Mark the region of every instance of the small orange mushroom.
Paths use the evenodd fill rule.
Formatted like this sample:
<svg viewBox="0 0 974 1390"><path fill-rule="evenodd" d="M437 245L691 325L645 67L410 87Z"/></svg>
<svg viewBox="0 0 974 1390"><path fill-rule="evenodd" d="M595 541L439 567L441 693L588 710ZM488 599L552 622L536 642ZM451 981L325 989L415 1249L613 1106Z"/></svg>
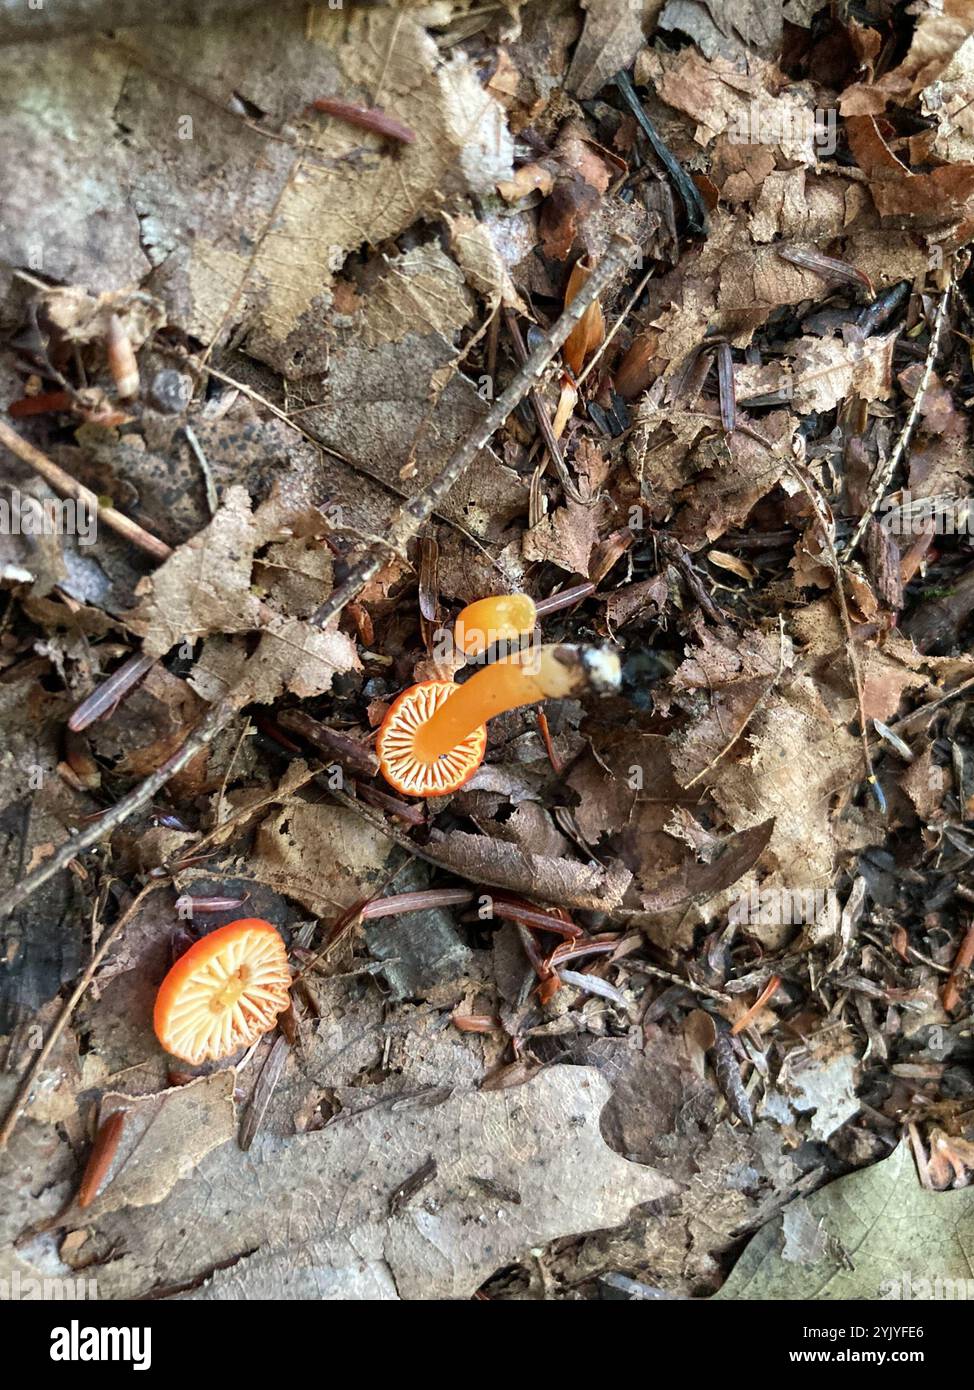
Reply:
<svg viewBox="0 0 974 1390"><path fill-rule="evenodd" d="M527 594L515 593L484 598L465 607L458 616L454 630L455 641L460 652L469 657L479 655L498 642L511 641L533 630L538 615L534 601Z"/></svg>
<svg viewBox="0 0 974 1390"><path fill-rule="evenodd" d="M458 789L473 776L483 759L486 748L486 728L481 724L454 745L449 745L438 755L429 757L417 749L419 736L434 714L461 687L450 681L431 680L411 686L396 698L382 722L376 745L383 777L401 794L417 796L445 795Z"/></svg>
<svg viewBox="0 0 974 1390"><path fill-rule="evenodd" d="M381 726L376 745L383 777L402 794L435 797L458 789L477 771L486 750L486 722L500 713L551 698L567 698L589 690L602 694L618 688L620 677L619 656L607 649L552 644L525 649L480 670L461 686L446 681L427 681L409 688L392 704Z"/></svg>
<svg viewBox="0 0 974 1390"><path fill-rule="evenodd" d="M275 1025L278 1015L288 1007L291 978L284 942L276 929L264 919L239 919L205 936L181 956L163 980L154 1007L154 1029L159 1042L169 1053L193 1065L226 1057L252 1044Z"/></svg>

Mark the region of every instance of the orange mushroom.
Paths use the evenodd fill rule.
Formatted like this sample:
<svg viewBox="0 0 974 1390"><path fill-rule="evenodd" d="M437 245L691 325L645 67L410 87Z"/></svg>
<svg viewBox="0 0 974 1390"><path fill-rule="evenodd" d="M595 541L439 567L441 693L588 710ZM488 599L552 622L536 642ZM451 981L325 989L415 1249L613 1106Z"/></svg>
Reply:
<svg viewBox="0 0 974 1390"><path fill-rule="evenodd" d="M405 690L392 705L381 725L376 746L383 775L400 793L416 796L434 796L457 790L477 771L486 750L486 721L500 713L551 698L567 698L589 690L601 694L618 689L620 678L619 656L607 649L554 644L527 648L476 672L467 682L459 686L443 681L427 681Z"/></svg>
<svg viewBox="0 0 974 1390"><path fill-rule="evenodd" d="M249 918L237 920L205 936L182 955L167 974L159 990L154 1009L154 1029L159 1042L171 1054L191 1064L222 1059L250 1045L275 1026L278 1015L288 1007L291 978L285 945L278 931L264 919Z"/></svg>
<svg viewBox="0 0 974 1390"><path fill-rule="evenodd" d="M515 593L484 598L465 607L458 616L454 630L455 643L460 652L469 657L479 655L498 642L511 641L533 630L537 617L536 604L527 594Z"/></svg>

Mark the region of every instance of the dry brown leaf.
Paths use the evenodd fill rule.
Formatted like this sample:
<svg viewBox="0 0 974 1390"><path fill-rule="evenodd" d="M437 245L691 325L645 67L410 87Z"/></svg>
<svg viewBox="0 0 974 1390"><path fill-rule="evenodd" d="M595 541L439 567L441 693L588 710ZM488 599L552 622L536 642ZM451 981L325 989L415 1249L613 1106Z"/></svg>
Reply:
<svg viewBox="0 0 974 1390"><path fill-rule="evenodd" d="M111 1091L101 1098L98 1123L103 1124L111 1114L121 1111L126 1113L120 1140L104 1186L87 1213L93 1221L122 1207L139 1207L161 1203L179 1180L190 1175L206 1154L231 1140L235 1130L234 1090L237 1076L232 1067L152 1095L132 1096Z"/></svg>
<svg viewBox="0 0 974 1390"><path fill-rule="evenodd" d="M974 164L953 164L936 167L925 173L913 173L889 148L882 136L876 121L871 115L847 117L846 128L850 148L860 167L867 175L871 193L882 217L908 217L913 227L937 227L969 216L970 204L974 191Z"/></svg>
<svg viewBox="0 0 974 1390"><path fill-rule="evenodd" d="M892 392L892 367L893 351L899 333L898 329L890 333L871 337L859 342L809 336L785 345L782 351L792 357L792 367L781 366L776 379L773 369L741 367L736 373L738 398L743 399L766 392L786 391L798 412L827 411L854 394L864 401L887 399Z"/></svg>
<svg viewBox="0 0 974 1390"><path fill-rule="evenodd" d="M315 916L333 919L358 899L368 897L384 876L384 865L395 846L368 822L341 806L296 800L267 816L260 827L248 866L254 877L305 906Z"/></svg>
<svg viewBox="0 0 974 1390"><path fill-rule="evenodd" d="M604 508L600 506L586 506L570 500L525 533L523 539L523 552L525 560L532 562L548 561L567 572L580 574L587 578L589 574L589 561L594 547L599 543L605 518Z"/></svg>
<svg viewBox="0 0 974 1390"><path fill-rule="evenodd" d="M454 217L445 216L450 232L450 246L469 284L495 308L499 303L523 313L528 312L513 284L507 267L500 253L489 228L484 222L466 214Z"/></svg>
<svg viewBox="0 0 974 1390"><path fill-rule="evenodd" d="M570 859L556 859L528 853L499 839L454 831L433 834L429 858L472 882L482 882L541 902L563 907L610 911L619 906L632 876L617 860L607 868L587 866Z"/></svg>
<svg viewBox="0 0 974 1390"><path fill-rule="evenodd" d="M125 620L142 637L145 653L161 657L176 644L213 636L196 663L190 683L205 700L220 698L233 686L241 702L268 703L288 689L304 697L328 691L335 673L359 667L353 641L335 629L324 630L307 622L276 613L253 592L251 576L255 550L280 529L289 512L279 500L274 498L252 515L246 489L236 486L227 489L221 506L212 522L177 551L136 589L141 601ZM225 640L228 635L259 630L262 638L252 656Z"/></svg>
<svg viewBox="0 0 974 1390"><path fill-rule="evenodd" d="M662 7L663 0L581 0L586 13L585 26L565 81L566 89L580 100L591 100L620 69L628 69L644 42L644 31Z"/></svg>
<svg viewBox="0 0 974 1390"><path fill-rule="evenodd" d="M736 63L718 56L708 60L695 48L687 47L673 53L645 50L636 66L636 81L652 85L665 102L692 117L698 124L693 138L703 146L730 130L738 144L768 144L779 149L784 161L813 166L817 163L815 118L816 96L810 84L794 83L779 95L780 73L775 65L749 54L748 72L742 72Z"/></svg>
<svg viewBox="0 0 974 1390"><path fill-rule="evenodd" d="M126 616L127 625L142 637L145 654L160 657L181 641L193 642L212 633L232 633L252 630L260 626L261 602L251 588L252 557L261 539L256 528L246 488L235 486L227 489L220 507L211 523L177 550L175 554L136 587L139 605Z"/></svg>
<svg viewBox="0 0 974 1390"><path fill-rule="evenodd" d="M712 898L736 883L754 867L769 844L775 825L773 817L748 829L727 837L722 843L718 854L704 862L690 860L674 873L664 876L660 882L645 886L641 894L641 914L656 915Z"/></svg>
<svg viewBox="0 0 974 1390"><path fill-rule="evenodd" d="M410 334L436 333L450 340L472 318L474 307L460 268L435 243L412 248L400 256L385 258L385 270L370 287L360 321L351 325L361 346L370 350L384 343L400 343Z"/></svg>

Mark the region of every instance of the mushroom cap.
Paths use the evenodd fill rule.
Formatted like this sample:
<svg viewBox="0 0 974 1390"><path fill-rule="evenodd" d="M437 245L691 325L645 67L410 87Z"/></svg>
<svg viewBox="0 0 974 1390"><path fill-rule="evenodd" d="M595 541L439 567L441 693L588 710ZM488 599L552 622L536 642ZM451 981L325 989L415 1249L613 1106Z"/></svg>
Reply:
<svg viewBox="0 0 974 1390"><path fill-rule="evenodd" d="M383 776L397 790L406 795L422 797L444 795L458 789L472 777L482 762L486 749L486 726L481 726L452 749L432 762L418 757L415 747L416 734L432 715L459 687L452 681L432 680L413 685L399 695L389 709L380 727L376 747Z"/></svg>
<svg viewBox="0 0 974 1390"><path fill-rule="evenodd" d="M273 1027L279 1014L288 1007L291 978L284 942L275 927L263 919L240 919L208 934L186 951L168 972L158 992L154 1012L154 1030L161 1045L173 1055L193 1065L223 1058L249 1046Z"/></svg>
<svg viewBox="0 0 974 1390"><path fill-rule="evenodd" d="M458 615L454 630L455 641L460 651L468 657L481 654L497 642L510 641L529 633L534 629L537 619L536 605L531 597L521 592L507 595L497 595L478 600L466 606Z"/></svg>

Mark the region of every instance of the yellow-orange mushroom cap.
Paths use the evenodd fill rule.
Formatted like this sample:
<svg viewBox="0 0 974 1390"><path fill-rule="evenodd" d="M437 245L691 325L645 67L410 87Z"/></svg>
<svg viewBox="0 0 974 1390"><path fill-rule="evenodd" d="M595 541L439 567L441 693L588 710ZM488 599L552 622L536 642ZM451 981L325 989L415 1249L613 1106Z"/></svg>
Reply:
<svg viewBox="0 0 974 1390"><path fill-rule="evenodd" d="M436 680L411 687L396 700L383 721L376 746L383 775L398 791L417 796L442 795L463 785L480 766L486 746L486 722L500 713L550 698L566 698L591 689L601 694L619 688L620 674L618 655L606 649L553 644L523 650L478 671L463 686Z"/></svg>
<svg viewBox="0 0 974 1390"><path fill-rule="evenodd" d="M458 616L453 633L457 647L466 657L480 655L495 643L512 640L532 631L536 625L537 615L535 603L528 595L520 593L483 598L465 607Z"/></svg>
<svg viewBox="0 0 974 1390"><path fill-rule="evenodd" d="M193 945L171 968L158 991L153 1020L155 1033L162 1046L173 1055L194 1065L227 1057L254 1042L275 1025L278 1015L288 1007L291 978L284 942L277 930L264 919L240 919L212 932Z"/></svg>

